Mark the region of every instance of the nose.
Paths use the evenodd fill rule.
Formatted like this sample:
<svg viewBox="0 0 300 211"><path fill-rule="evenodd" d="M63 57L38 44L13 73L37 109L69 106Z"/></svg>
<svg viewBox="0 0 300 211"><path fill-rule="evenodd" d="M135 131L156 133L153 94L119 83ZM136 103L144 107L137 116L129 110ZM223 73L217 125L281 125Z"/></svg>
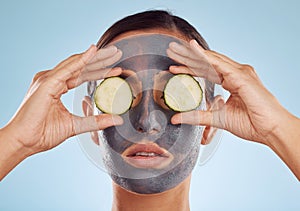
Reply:
<svg viewBox="0 0 300 211"><path fill-rule="evenodd" d="M163 132L167 124L167 118L166 116L160 109L156 104L153 99L152 92L151 90L146 90L148 91L144 91L142 97L141 101L133 111L131 115L133 120L134 120L133 124L136 130L141 133L152 135L158 134Z"/></svg>

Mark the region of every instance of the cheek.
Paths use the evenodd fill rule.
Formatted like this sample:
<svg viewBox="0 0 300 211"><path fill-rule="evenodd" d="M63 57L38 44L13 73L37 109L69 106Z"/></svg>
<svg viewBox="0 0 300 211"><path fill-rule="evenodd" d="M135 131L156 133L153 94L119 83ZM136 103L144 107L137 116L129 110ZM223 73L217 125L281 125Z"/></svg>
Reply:
<svg viewBox="0 0 300 211"><path fill-rule="evenodd" d="M144 140L155 142L161 147L167 150L175 156L174 165L184 159L190 151L198 145L200 145L202 134L202 128L198 126L184 125L172 125L170 121L171 117L176 113L173 111L164 109L155 103L152 99L152 92L148 92L148 96L145 92L144 97L138 105L122 115L124 122L122 126L111 127L104 130L102 138L105 143L104 146L107 153L114 153L117 158L126 149L133 144L138 143Z"/></svg>
<svg viewBox="0 0 300 211"><path fill-rule="evenodd" d="M123 128L122 130L120 126L118 130L116 127L111 127L104 130L103 133L102 139L107 150L112 150L119 154L120 154L127 148L131 145L131 142L125 139L123 134L119 132L121 129L123 132Z"/></svg>
<svg viewBox="0 0 300 211"><path fill-rule="evenodd" d="M180 127L175 127L171 124L167 129L164 135L164 139L158 140L158 144L163 147L165 148L173 154L181 157L184 156L189 153L192 149L193 148L200 145L200 143L203 131L203 128L198 126L184 125L178 126Z"/></svg>
<svg viewBox="0 0 300 211"><path fill-rule="evenodd" d="M170 125L166 126L166 130L156 139L152 141L156 143L160 146L172 153L175 159L173 161L177 163L180 162L195 148L199 147L202 135L202 128L197 126L184 125L178 126ZM126 127L116 129L116 127L112 127L105 130L102 137L103 138L103 145L105 149L108 153L113 154L116 156L120 155L123 151L136 142L141 138L134 139L134 134L130 133L130 130L126 130ZM131 141L124 138L124 133L119 131L126 131L128 132L126 136L132 137ZM151 138L143 136L143 138L151 139Z"/></svg>

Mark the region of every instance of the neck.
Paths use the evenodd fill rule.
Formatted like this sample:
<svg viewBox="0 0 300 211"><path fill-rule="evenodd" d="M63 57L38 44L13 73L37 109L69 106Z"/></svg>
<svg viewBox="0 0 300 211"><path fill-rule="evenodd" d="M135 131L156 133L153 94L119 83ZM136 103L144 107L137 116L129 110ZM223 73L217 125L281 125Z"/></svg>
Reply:
<svg viewBox="0 0 300 211"><path fill-rule="evenodd" d="M189 194L190 180L191 176L190 176L184 180L184 181L174 188L169 190L162 193L154 194L139 194L128 191L122 188L118 184L113 183L113 189L114 193L112 211L124 211L141 210L146 211L151 210L170 211L168 210L177 211L189 211Z"/></svg>

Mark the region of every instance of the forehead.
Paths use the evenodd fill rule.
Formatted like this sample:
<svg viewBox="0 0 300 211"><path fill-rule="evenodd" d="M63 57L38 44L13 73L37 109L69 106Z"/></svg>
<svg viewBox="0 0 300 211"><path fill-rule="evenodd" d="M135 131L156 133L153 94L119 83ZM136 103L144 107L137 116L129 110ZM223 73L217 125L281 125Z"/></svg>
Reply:
<svg viewBox="0 0 300 211"><path fill-rule="evenodd" d="M188 46L188 43L186 39L178 33L160 29L154 29L156 30L142 31L133 31L124 33L116 37L109 45L114 45L123 52L122 57L113 67L118 66L125 70L130 70L132 76L134 73L141 81L148 84L153 80L156 73L162 71L167 71L171 65L181 65L168 57L166 52L171 42L176 42ZM200 83L201 87L205 89L205 84L203 78L196 78Z"/></svg>
<svg viewBox="0 0 300 211"><path fill-rule="evenodd" d="M122 69L127 69L139 74L144 73L143 76L147 71L147 77L151 77L157 71L168 70L170 65L180 65L174 61L167 56L166 52L169 47L169 43L174 42L181 43L183 44L185 42L175 37L168 34L146 33L128 33L123 35L114 41L109 44L114 45L122 51L122 57L114 66L122 67Z"/></svg>
<svg viewBox="0 0 300 211"><path fill-rule="evenodd" d="M170 65L177 65L177 63L165 56L147 54L149 55L140 55L128 58L117 64L115 65L122 68L123 70L121 75L125 76L126 78L130 80L134 80L135 82L140 81L142 82L143 86L149 87L150 88L153 84L156 79L164 80L165 78L161 76L167 75L173 75L167 71L169 69ZM158 73L165 73L163 74L159 74L160 78L156 77Z"/></svg>
<svg viewBox="0 0 300 211"><path fill-rule="evenodd" d="M165 34L149 33L138 33L140 34L136 34L129 36L129 35L118 39L110 43L109 45L113 45L115 46L122 51L122 57L120 61L137 56L142 55L156 55L168 57L166 52L169 47L170 42L175 42L179 43L183 45L188 45L187 42L176 37Z"/></svg>
<svg viewBox="0 0 300 211"><path fill-rule="evenodd" d="M153 28L155 29L139 30L135 30L126 32L119 35L114 38L111 42L115 42L119 40L133 36L142 35L160 34L161 35L171 36L184 41L189 42L189 39L176 30L171 31L171 30L159 28Z"/></svg>
<svg viewBox="0 0 300 211"><path fill-rule="evenodd" d="M116 64L114 65L121 67L125 70L130 70L137 73L138 72L146 71L152 72L152 70L168 70L171 64L172 65L178 65L178 63L167 57L163 55L147 54L139 54L141 55L137 55L124 59Z"/></svg>

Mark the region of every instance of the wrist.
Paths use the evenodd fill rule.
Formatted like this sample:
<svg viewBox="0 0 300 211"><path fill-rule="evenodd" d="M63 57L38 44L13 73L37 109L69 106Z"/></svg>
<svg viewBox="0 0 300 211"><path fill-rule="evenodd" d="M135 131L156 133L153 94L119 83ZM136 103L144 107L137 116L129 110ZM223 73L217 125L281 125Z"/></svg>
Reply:
<svg viewBox="0 0 300 211"><path fill-rule="evenodd" d="M13 136L9 131L9 130L5 128L1 128L3 129L0 129L0 181L16 166L21 162L28 157L33 154L29 149L21 145Z"/></svg>
<svg viewBox="0 0 300 211"><path fill-rule="evenodd" d="M25 158L30 156L33 154L35 154L33 150L25 146L19 141L17 137L15 137L16 132L15 131L11 131L10 128L6 127L0 129L0 145L2 142L2 146L4 143L6 147L11 153L14 153L18 155L18 157L23 157Z"/></svg>
<svg viewBox="0 0 300 211"><path fill-rule="evenodd" d="M299 128L300 119L294 116L290 113L288 111L284 110L284 111L277 115L279 117L277 121L277 126L271 132L267 139L267 144L269 147L273 147L278 148L278 147L293 144L295 140L295 136L297 136L297 133L300 133Z"/></svg>
<svg viewBox="0 0 300 211"><path fill-rule="evenodd" d="M269 138L267 144L286 164L296 176L300 181L300 129L299 131L300 125L300 119L288 112L288 111L284 110L285 112L278 116L280 117L280 121L278 125L271 134Z"/></svg>

